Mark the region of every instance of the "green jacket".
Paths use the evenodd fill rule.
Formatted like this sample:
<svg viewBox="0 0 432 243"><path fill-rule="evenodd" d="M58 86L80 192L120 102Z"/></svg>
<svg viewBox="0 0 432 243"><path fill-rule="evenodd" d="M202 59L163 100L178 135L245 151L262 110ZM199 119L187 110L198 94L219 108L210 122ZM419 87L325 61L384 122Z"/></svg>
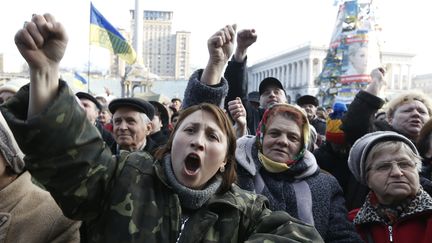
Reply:
<svg viewBox="0 0 432 243"><path fill-rule="evenodd" d="M88 122L83 111L76 102L72 92L62 80L57 98L42 114L30 120L26 120L28 105L28 86L26 86L1 109L25 155L26 165L34 177L46 187L54 197L66 216L87 222L89 242L176 242L179 237L181 225L180 221L182 210L177 194L168 186L162 165L145 152L123 152L117 156L112 156L110 150L104 143L96 128ZM322 242L320 236L312 226L305 224L283 212L271 212L267 207L267 201L264 197L244 191L233 185L231 190L221 195L215 195L201 208L191 215L182 232L179 242L263 242L265 238L269 242Z"/></svg>

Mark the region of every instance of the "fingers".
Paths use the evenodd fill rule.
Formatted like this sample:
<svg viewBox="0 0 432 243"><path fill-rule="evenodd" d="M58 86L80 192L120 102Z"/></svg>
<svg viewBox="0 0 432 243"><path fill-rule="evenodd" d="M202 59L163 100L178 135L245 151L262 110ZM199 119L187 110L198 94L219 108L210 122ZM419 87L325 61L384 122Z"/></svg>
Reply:
<svg viewBox="0 0 432 243"><path fill-rule="evenodd" d="M34 50L41 48L44 44L45 40L49 37L50 33L49 28L47 21L44 16L34 14L32 17L31 21L29 22L26 21L22 29L16 34L15 39L16 44L19 44L27 46L27 48Z"/></svg>
<svg viewBox="0 0 432 243"><path fill-rule="evenodd" d="M216 47L220 47L224 45L225 43L229 42L233 42L235 35L235 26L228 25L221 29L217 32L209 39L209 43Z"/></svg>
<svg viewBox="0 0 432 243"><path fill-rule="evenodd" d="M372 79L383 80L385 72L384 69L380 68L377 68L373 70L372 69L371 76Z"/></svg>
<svg viewBox="0 0 432 243"><path fill-rule="evenodd" d="M48 31L58 39L64 40L67 41L68 39L66 32L62 24L61 23L56 21L53 15L47 13L43 15L47 23L44 27Z"/></svg>
<svg viewBox="0 0 432 243"><path fill-rule="evenodd" d="M28 22L25 27L25 28L31 37L32 40L35 44L37 48L41 48L42 47L44 43L44 39L45 39L38 27L36 23L33 20L32 22Z"/></svg>
<svg viewBox="0 0 432 243"><path fill-rule="evenodd" d="M39 48L38 47L33 38L30 34L27 28L28 23L25 23L24 27L16 33L14 40L17 46L19 47L23 47L27 48L31 50L35 50Z"/></svg>
<svg viewBox="0 0 432 243"><path fill-rule="evenodd" d="M243 116L246 116L246 111L242 103L240 98L237 97L236 99L228 102L228 109L231 115L234 119L236 119Z"/></svg>
<svg viewBox="0 0 432 243"><path fill-rule="evenodd" d="M240 30L237 35L240 38L256 38L257 35L255 29L242 29L244 30Z"/></svg>

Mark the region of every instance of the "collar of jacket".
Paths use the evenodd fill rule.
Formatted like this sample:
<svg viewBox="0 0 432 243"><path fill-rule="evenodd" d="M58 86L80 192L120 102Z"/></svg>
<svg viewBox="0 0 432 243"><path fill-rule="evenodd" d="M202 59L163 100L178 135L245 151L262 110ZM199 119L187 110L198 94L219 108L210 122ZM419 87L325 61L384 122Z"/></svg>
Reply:
<svg viewBox="0 0 432 243"><path fill-rule="evenodd" d="M205 205L205 207L209 208L216 207L216 211L222 205L228 206L236 209L245 213L246 213L246 209L245 204L246 201L256 201L258 196L257 194L244 190L240 188L236 185L232 183L231 189L223 194L216 194L211 197ZM173 188L168 184L166 176L164 170L160 161L156 161L153 166L154 166L155 172L160 181L166 186L171 189ZM266 201L268 206L267 200L263 198L262 200Z"/></svg>
<svg viewBox="0 0 432 243"><path fill-rule="evenodd" d="M261 169L262 165L258 158L258 149L256 145L256 140L255 136L247 135L242 137L237 140L237 146L235 154L236 159L238 164L241 166L253 176L255 176L257 171ZM295 164L291 166L294 171L288 171L284 174L293 174L294 179L300 180L308 177L315 174L319 169L316 160L314 156L310 151L306 150L303 158ZM303 168L297 171L296 167L299 168Z"/></svg>
<svg viewBox="0 0 432 243"><path fill-rule="evenodd" d="M421 187L420 194L415 197L411 202L408 207L408 211L401 214L398 220L398 222L406 218L416 214L427 212L432 212L432 199ZM354 219L354 224L358 225L375 222L385 223L381 218L376 212L374 208L370 202L370 198L371 194L369 193L363 205L357 214Z"/></svg>
<svg viewBox="0 0 432 243"><path fill-rule="evenodd" d="M17 203L17 201L21 199L28 191L28 188L32 186L31 177L30 173L27 171L17 177L14 181L5 187L1 190L0 191L0 212L10 212Z"/></svg>

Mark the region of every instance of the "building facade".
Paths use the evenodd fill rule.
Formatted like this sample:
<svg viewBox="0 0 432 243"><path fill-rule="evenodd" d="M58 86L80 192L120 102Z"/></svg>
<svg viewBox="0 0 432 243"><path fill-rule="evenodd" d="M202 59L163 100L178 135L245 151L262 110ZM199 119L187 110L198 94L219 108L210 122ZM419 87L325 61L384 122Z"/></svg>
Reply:
<svg viewBox="0 0 432 243"><path fill-rule="evenodd" d="M319 92L319 85L317 79L322 70L324 59L327 53L327 46L320 46L307 43L284 52L279 55L271 57L267 59L254 64L248 68L248 90L249 92L258 90L259 84L262 79L271 76L280 80L286 91L287 98L290 103L295 103L296 98L307 94L317 96ZM415 55L410 53L400 53L383 51L381 54L382 64L386 68L389 84L388 93L398 92L412 87L412 76L411 69L412 61Z"/></svg>
<svg viewBox="0 0 432 243"><path fill-rule="evenodd" d="M427 94L431 94L432 92L432 73L428 73L430 74L419 75L414 77L412 81L412 88L415 89L420 90L426 93Z"/></svg>
<svg viewBox="0 0 432 243"><path fill-rule="evenodd" d="M143 32L143 36L142 40L143 44L142 53L137 53L137 55L142 57L143 63L150 73L156 75L158 80L183 80L188 78L190 74L190 69L189 65L190 61L190 32L184 31L178 31L174 34L172 34L173 11L162 11L144 10ZM132 9L131 13L132 19L131 23L134 30L134 15Z"/></svg>

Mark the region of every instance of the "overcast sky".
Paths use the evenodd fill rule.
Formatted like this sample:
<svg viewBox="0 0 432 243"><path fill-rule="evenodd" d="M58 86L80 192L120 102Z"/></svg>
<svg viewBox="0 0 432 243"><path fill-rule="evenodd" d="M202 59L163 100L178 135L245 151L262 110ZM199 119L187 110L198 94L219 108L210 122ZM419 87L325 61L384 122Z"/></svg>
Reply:
<svg viewBox="0 0 432 243"><path fill-rule="evenodd" d="M337 8L334 4L334 0L270 0L262 1L240 0L221 0L217 1L199 0L142 0L143 10L168 10L174 12L173 31L182 30L191 31L191 64L196 67L203 67L206 63L208 56L206 42L209 37L224 25L236 23L239 28L255 28L258 34L258 40L249 51L249 60L250 64L293 48L309 41L321 45L328 45L336 18ZM16 57L16 63L23 63L13 41L13 36L26 20L30 19L32 14L50 12L65 25L70 38L68 48L61 66L83 68L88 59L89 54L88 39L90 2L86 0L14 0L12 1L2 1L0 9L2 37L0 41L0 53L5 53L7 57ZM410 52L416 54L413 69L414 74L432 73L432 66L429 61L432 56L432 36L428 23L432 22L429 18L432 1L428 0L373 0L379 4L380 19L387 50L401 52ZM129 11L134 5L134 0L94 0L93 4L114 26L129 29ZM99 57L106 55L106 50L98 48L92 48L90 53L93 65L97 68L103 68L107 66L107 59Z"/></svg>

